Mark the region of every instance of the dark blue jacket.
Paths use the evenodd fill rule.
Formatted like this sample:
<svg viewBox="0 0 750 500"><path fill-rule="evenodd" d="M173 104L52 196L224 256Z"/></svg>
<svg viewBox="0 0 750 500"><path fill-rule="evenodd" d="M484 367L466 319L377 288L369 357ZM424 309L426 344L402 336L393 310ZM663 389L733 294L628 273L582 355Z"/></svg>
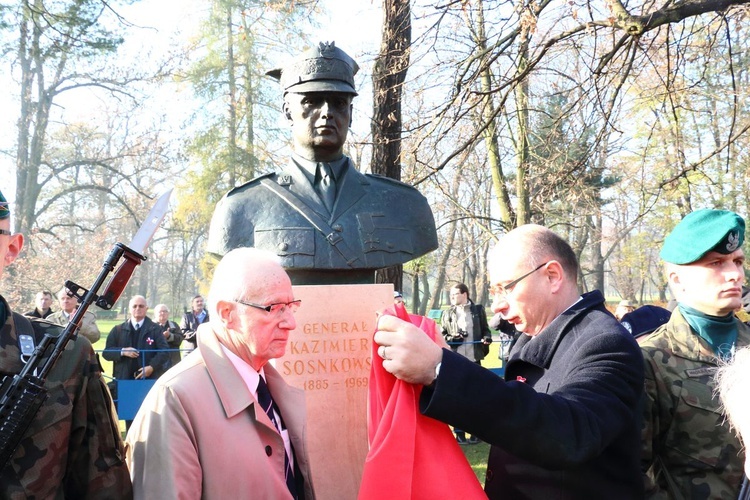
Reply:
<svg viewBox="0 0 750 500"><path fill-rule="evenodd" d="M440 374L434 386L423 389L419 406L424 414L458 427L492 444L486 476L485 489L489 499L643 499L643 488L640 473L640 400L643 389L644 368L640 349L632 337L604 307L604 299L599 291L587 294L536 336L522 335L514 347L505 371L505 381L463 357L444 349Z"/></svg>
<svg viewBox="0 0 750 500"><path fill-rule="evenodd" d="M132 339L132 326L130 319L114 327L107 338L105 350L102 354L104 358L113 362L113 374L115 378L123 380L132 380L136 371L143 366L152 366L154 371L150 378L155 379L170 367L169 346L159 325L146 316L134 343ZM139 350L141 354L138 358L121 357L120 350L125 347L133 347ZM149 352L157 349L161 351L155 352Z"/></svg>

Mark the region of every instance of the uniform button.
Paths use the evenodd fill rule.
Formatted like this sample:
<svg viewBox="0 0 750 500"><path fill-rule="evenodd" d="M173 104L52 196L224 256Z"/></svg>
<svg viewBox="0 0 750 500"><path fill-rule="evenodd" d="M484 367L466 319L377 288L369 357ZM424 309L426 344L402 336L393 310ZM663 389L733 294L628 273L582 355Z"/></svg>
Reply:
<svg viewBox="0 0 750 500"><path fill-rule="evenodd" d="M332 226L333 229L338 232L343 232L343 227L339 224L334 224L336 225Z"/></svg>
<svg viewBox="0 0 750 500"><path fill-rule="evenodd" d="M266 446L265 449L266 455L270 457L272 454L272 447L270 446Z"/></svg>
<svg viewBox="0 0 750 500"><path fill-rule="evenodd" d="M490 482L493 478L494 474L492 470L488 469L486 472L486 481Z"/></svg>
<svg viewBox="0 0 750 500"><path fill-rule="evenodd" d="M289 246L288 243L284 242L279 242L281 243L278 243L277 247L280 251L284 251L288 250Z"/></svg>
<svg viewBox="0 0 750 500"><path fill-rule="evenodd" d="M391 242L386 242L386 244L387 248L391 249L394 248L394 244Z"/></svg>

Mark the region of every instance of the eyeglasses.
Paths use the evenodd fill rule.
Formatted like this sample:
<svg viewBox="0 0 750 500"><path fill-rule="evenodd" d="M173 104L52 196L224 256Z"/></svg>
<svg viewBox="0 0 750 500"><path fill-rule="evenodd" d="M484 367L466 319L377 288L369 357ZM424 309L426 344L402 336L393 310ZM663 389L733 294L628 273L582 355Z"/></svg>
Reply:
<svg viewBox="0 0 750 500"><path fill-rule="evenodd" d="M293 315L297 311L301 304L301 300L296 300L285 303L273 303L266 306L236 299L235 298L234 302L247 306L263 310L269 313L276 314L283 314L288 308Z"/></svg>
<svg viewBox="0 0 750 500"><path fill-rule="evenodd" d="M0 235L6 235L10 236L12 234L11 231L3 229L0 229Z"/></svg>
<svg viewBox="0 0 750 500"><path fill-rule="evenodd" d="M489 288L491 296L498 296L506 297L518 283L538 270L549 264L550 260L540 265L531 271L525 274L518 278L511 281L505 285L497 284Z"/></svg>

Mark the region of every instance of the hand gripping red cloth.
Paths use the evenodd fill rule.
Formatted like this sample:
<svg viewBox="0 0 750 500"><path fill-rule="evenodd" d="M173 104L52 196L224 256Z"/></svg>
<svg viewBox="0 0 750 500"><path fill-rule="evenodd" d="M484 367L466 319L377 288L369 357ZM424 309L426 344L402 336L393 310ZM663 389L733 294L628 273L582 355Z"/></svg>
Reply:
<svg viewBox="0 0 750 500"><path fill-rule="evenodd" d="M410 384L397 379L383 368L381 359L377 352L378 345L372 342L372 361L368 392L368 432L369 448L359 492L358 500L401 500L453 498L467 500L487 498L482 488L447 424L422 415L419 410L419 398L423 386ZM394 315L417 326L435 341L438 334L437 324L432 320L421 316L408 314L403 307L396 307L395 311L389 308L384 314Z"/></svg>

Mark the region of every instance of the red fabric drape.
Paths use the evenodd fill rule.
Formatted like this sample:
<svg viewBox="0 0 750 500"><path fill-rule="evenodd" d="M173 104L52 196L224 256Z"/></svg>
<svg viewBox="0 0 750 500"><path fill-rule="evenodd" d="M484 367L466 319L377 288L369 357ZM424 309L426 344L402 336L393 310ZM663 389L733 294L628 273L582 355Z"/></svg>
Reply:
<svg viewBox="0 0 750 500"><path fill-rule="evenodd" d="M448 425L422 415L419 410L419 398L422 386L409 384L397 379L383 368L381 359L377 354L377 345L372 342L372 365L369 383L368 404L368 436L370 448L366 460L358 500L399 500L453 498L464 500L487 499L477 478L456 441ZM408 314L402 306L384 312L410 322L417 326L434 340L439 335L437 325L433 320L421 316Z"/></svg>

